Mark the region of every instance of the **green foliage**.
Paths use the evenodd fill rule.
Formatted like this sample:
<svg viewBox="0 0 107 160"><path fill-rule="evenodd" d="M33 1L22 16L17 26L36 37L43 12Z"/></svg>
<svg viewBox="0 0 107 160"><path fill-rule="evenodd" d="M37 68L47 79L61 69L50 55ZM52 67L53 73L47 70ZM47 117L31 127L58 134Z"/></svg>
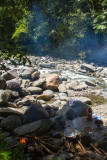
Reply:
<svg viewBox="0 0 107 160"><path fill-rule="evenodd" d="M82 52L87 53L89 49L88 44L89 34L93 35L94 38L99 41L103 41L106 36L107 32L107 0L100 0L96 1L92 0L63 0L65 1L59 0L19 0L16 1L12 0L1 0L0 5L0 48L8 50L8 55L2 54L5 58L9 58L13 56L21 57L18 59L23 60L24 65L26 61L26 57L22 58L29 53L32 54L51 54L52 51L58 51L62 55L62 49L64 53L64 47L77 56L81 55Z"/></svg>
<svg viewBox="0 0 107 160"><path fill-rule="evenodd" d="M22 144L21 143L18 147L12 150L11 159L12 160L26 160L27 156L29 155L25 154L25 146Z"/></svg>
<svg viewBox="0 0 107 160"><path fill-rule="evenodd" d="M16 148L9 150L8 146L9 144L9 143L6 139L6 138L2 133L1 131L0 134L0 160L26 160L26 159L28 155L28 154L25 153L25 145L23 144L19 144Z"/></svg>
<svg viewBox="0 0 107 160"><path fill-rule="evenodd" d="M0 154L0 159L3 160L11 160L11 155L10 157L11 152L9 151L2 151Z"/></svg>
<svg viewBox="0 0 107 160"><path fill-rule="evenodd" d="M10 157L11 152L9 151L7 151L8 145L8 143L5 136L1 133L3 132L0 132L0 160L11 160Z"/></svg>
<svg viewBox="0 0 107 160"><path fill-rule="evenodd" d="M6 150L8 146L8 143L5 136L1 133L3 132L0 132L0 152L2 150Z"/></svg>
<svg viewBox="0 0 107 160"><path fill-rule="evenodd" d="M95 17L93 21L93 28L95 29L95 33L100 33L101 32L105 34L107 30L107 19L106 21L107 17L107 11L105 11L101 13L100 12L95 15L94 17Z"/></svg>

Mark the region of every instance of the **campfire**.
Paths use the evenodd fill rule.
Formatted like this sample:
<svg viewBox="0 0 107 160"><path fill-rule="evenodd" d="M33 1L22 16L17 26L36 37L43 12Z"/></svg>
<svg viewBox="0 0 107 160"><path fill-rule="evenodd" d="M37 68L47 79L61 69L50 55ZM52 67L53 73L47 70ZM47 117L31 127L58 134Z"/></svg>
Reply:
<svg viewBox="0 0 107 160"><path fill-rule="evenodd" d="M56 131L53 131L44 136L33 136L17 137L17 138L20 142L20 143L25 145L28 150L28 151L39 154L39 155L43 156L47 154L53 155L54 153L55 157L59 156L62 152L68 152L73 154L74 158L78 155L80 158L81 159L88 159L92 151L98 158L98 156L103 158L103 160L106 160L107 158L107 154L106 150L103 149L105 148L100 147L99 139L99 135L102 140L103 136L103 131L101 128L101 127L103 124L103 122L96 116L92 113L92 109L89 107L87 110L87 116L83 117L79 117L73 120L71 124L71 121L70 120L70 125L71 126L66 126L64 132L59 134L59 138L61 139L62 138L63 140L58 147L54 143L54 142L57 137L57 131L56 134L52 134Z"/></svg>

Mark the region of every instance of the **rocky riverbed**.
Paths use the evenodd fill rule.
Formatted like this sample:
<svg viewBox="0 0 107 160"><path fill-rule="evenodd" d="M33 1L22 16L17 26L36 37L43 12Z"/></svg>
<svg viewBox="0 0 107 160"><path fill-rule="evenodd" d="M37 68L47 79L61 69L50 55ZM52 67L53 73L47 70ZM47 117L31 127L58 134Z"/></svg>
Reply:
<svg viewBox="0 0 107 160"><path fill-rule="evenodd" d="M0 124L2 132L14 143L16 143L12 135L16 136L35 135L42 135L53 129L56 132L64 132L66 122L71 121L79 117L83 117L87 115L87 109L90 105L94 113L101 117L101 118L106 128L107 122L107 67L100 67L93 64L86 64L85 62L77 61L69 61L62 59L56 59L48 56L44 57L39 57L29 56L30 62L31 60L31 65L27 64L24 66L19 64L15 66L12 64L10 60L4 61L0 64ZM14 60L19 63L17 59Z"/></svg>

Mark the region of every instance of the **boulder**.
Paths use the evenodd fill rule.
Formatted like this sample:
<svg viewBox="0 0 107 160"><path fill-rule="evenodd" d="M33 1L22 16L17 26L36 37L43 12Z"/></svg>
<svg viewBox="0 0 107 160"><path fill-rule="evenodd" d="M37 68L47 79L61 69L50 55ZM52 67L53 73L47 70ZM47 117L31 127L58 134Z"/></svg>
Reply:
<svg viewBox="0 0 107 160"><path fill-rule="evenodd" d="M27 88L30 93L33 94L38 94L42 93L42 89L38 87L29 87Z"/></svg>
<svg viewBox="0 0 107 160"><path fill-rule="evenodd" d="M79 84L78 81L73 81L75 82L68 83L66 86L67 89L70 90L68 89L74 90L78 85Z"/></svg>
<svg viewBox="0 0 107 160"><path fill-rule="evenodd" d="M4 78L0 78L0 89L6 89L6 80Z"/></svg>
<svg viewBox="0 0 107 160"><path fill-rule="evenodd" d="M40 120L41 119L48 119L49 118L49 114L48 113L39 103L34 103L36 104L32 104L26 111L24 115L25 115L25 123L29 123Z"/></svg>
<svg viewBox="0 0 107 160"><path fill-rule="evenodd" d="M33 81L39 79L40 75L40 72L38 71L36 71L32 73L31 76L31 80Z"/></svg>
<svg viewBox="0 0 107 160"><path fill-rule="evenodd" d="M37 69L31 68L27 68L27 70L26 68L22 74L20 74L20 76L21 78L26 79L31 79L32 75L36 70L37 72Z"/></svg>
<svg viewBox="0 0 107 160"><path fill-rule="evenodd" d="M14 99L19 98L19 92L17 91L13 91L11 97L12 98Z"/></svg>
<svg viewBox="0 0 107 160"><path fill-rule="evenodd" d="M5 90L4 91L4 92L7 96L8 101L11 99L12 95L12 91L8 89L7 89Z"/></svg>
<svg viewBox="0 0 107 160"><path fill-rule="evenodd" d="M68 97L74 97L75 96L75 92L72 90L67 90L67 93Z"/></svg>
<svg viewBox="0 0 107 160"><path fill-rule="evenodd" d="M54 92L51 90L46 90L42 92L44 93L42 94L49 95L51 98L54 97Z"/></svg>
<svg viewBox="0 0 107 160"><path fill-rule="evenodd" d="M0 116L0 124L1 122L4 118Z"/></svg>
<svg viewBox="0 0 107 160"><path fill-rule="evenodd" d="M28 90L27 88L20 88L19 93L21 97L23 97L31 94Z"/></svg>
<svg viewBox="0 0 107 160"><path fill-rule="evenodd" d="M10 107L4 107L0 108L0 116L2 117L6 117L10 115L14 115L21 116L23 115L22 111L21 111L18 109L17 109Z"/></svg>
<svg viewBox="0 0 107 160"><path fill-rule="evenodd" d="M59 94L59 98L66 97L67 97L67 94L65 93L59 93L58 96Z"/></svg>
<svg viewBox="0 0 107 160"><path fill-rule="evenodd" d="M71 97L67 97L63 96L64 97L60 97L61 103L61 104L65 105L63 104L67 104L66 103L70 98Z"/></svg>
<svg viewBox="0 0 107 160"><path fill-rule="evenodd" d="M54 63L41 63L38 65L42 68L52 68L56 67L56 64Z"/></svg>
<svg viewBox="0 0 107 160"><path fill-rule="evenodd" d="M96 86L96 85L95 81L87 80L89 81L84 82L87 84L85 85L92 86Z"/></svg>
<svg viewBox="0 0 107 160"><path fill-rule="evenodd" d="M29 106L30 105L33 103L35 103L37 101L36 97L31 95L26 95L28 96L25 96L22 100L17 102L17 105Z"/></svg>
<svg viewBox="0 0 107 160"><path fill-rule="evenodd" d="M62 101L61 99L61 106L64 106L66 103L66 101L69 101L65 98L64 97Z"/></svg>
<svg viewBox="0 0 107 160"><path fill-rule="evenodd" d="M47 101L51 100L51 99L50 95L42 94L37 96L36 95L37 100L43 100Z"/></svg>
<svg viewBox="0 0 107 160"><path fill-rule="evenodd" d="M0 90L0 105L2 105L8 102L8 98L9 98L7 93L3 90Z"/></svg>
<svg viewBox="0 0 107 160"><path fill-rule="evenodd" d="M66 121L66 116L62 115L58 115L60 116L56 116L52 118L53 124L54 122L53 128L58 131L63 131L65 127Z"/></svg>
<svg viewBox="0 0 107 160"><path fill-rule="evenodd" d="M95 72L96 70L96 69L93 65L87 64L82 64L81 67L81 69L84 69L90 72Z"/></svg>
<svg viewBox="0 0 107 160"><path fill-rule="evenodd" d="M6 81L9 80L16 78L18 76L17 71L17 69L13 69L9 71L4 73L5 74L3 74L0 76L6 80Z"/></svg>
<svg viewBox="0 0 107 160"><path fill-rule="evenodd" d="M58 107L60 106L61 102L60 100L57 100L53 102L52 105Z"/></svg>
<svg viewBox="0 0 107 160"><path fill-rule="evenodd" d="M56 116L57 110L57 108L53 106L52 107L48 106L45 107L45 108L49 115L49 118L51 118L55 116Z"/></svg>
<svg viewBox="0 0 107 160"><path fill-rule="evenodd" d="M80 84L73 90L78 91L80 91L85 90L88 86L85 84Z"/></svg>
<svg viewBox="0 0 107 160"><path fill-rule="evenodd" d="M91 103L91 99L88 99L90 98L80 96L81 97L72 97L72 99L77 99L82 102L88 104L93 104Z"/></svg>
<svg viewBox="0 0 107 160"><path fill-rule="evenodd" d="M53 126L53 122L49 119L44 119L42 120L41 120L27 124L17 128L14 130L14 134L18 136L27 135L27 134L32 135L30 134L34 135L39 136L37 135L41 136L39 135L44 135L44 133L48 132L52 127Z"/></svg>
<svg viewBox="0 0 107 160"><path fill-rule="evenodd" d="M66 93L67 92L66 85L62 84L60 84L58 88L59 92Z"/></svg>
<svg viewBox="0 0 107 160"><path fill-rule="evenodd" d="M28 79L22 79L22 82L21 87L23 88L30 87L30 80Z"/></svg>
<svg viewBox="0 0 107 160"><path fill-rule="evenodd" d="M1 124L0 124L3 129L7 131L11 131L11 132L16 128L22 125L21 118L19 116L11 115L7 117L1 121Z"/></svg>
<svg viewBox="0 0 107 160"><path fill-rule="evenodd" d="M72 120L78 117L79 116L77 111L76 111L72 108L70 109L66 112L66 118L70 120Z"/></svg>
<svg viewBox="0 0 107 160"><path fill-rule="evenodd" d="M51 71L50 69L50 74L57 74L61 72L61 70L52 69Z"/></svg>
<svg viewBox="0 0 107 160"><path fill-rule="evenodd" d="M66 114L69 110L74 109L71 111L73 111L79 115L77 116L82 116L80 117L88 115L87 114L87 108L90 106L88 105L87 104L80 101L76 99L70 99L69 102L64 105L58 112L58 114L62 115L60 114Z"/></svg>
<svg viewBox="0 0 107 160"><path fill-rule="evenodd" d="M89 106L88 104L87 106L87 104L80 101L74 101L72 105L72 107L78 114L78 115L82 117L82 116L86 116L87 114L87 110Z"/></svg>
<svg viewBox="0 0 107 160"><path fill-rule="evenodd" d="M18 79L15 79L7 81L7 88L11 90L16 91L20 89L21 81L17 80Z"/></svg>
<svg viewBox="0 0 107 160"><path fill-rule="evenodd" d="M57 90L60 83L60 80L58 75L51 75L53 76L48 76L50 77L46 78L46 82L43 86L44 89L49 89L54 91Z"/></svg>
<svg viewBox="0 0 107 160"><path fill-rule="evenodd" d="M36 87L41 87L45 82L46 81L44 77L43 79L38 80L33 83L33 86Z"/></svg>

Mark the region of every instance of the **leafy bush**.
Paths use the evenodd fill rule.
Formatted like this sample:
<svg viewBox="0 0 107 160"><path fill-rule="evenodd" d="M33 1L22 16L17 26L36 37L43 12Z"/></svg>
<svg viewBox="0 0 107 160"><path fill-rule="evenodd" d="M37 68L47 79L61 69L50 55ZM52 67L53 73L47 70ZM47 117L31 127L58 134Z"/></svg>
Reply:
<svg viewBox="0 0 107 160"><path fill-rule="evenodd" d="M8 145L9 146L8 140L7 142L6 138L2 133L1 131L0 133L0 160L26 160L28 155L28 154L25 153L25 145L23 144L19 144L16 148L12 149L9 149Z"/></svg>

